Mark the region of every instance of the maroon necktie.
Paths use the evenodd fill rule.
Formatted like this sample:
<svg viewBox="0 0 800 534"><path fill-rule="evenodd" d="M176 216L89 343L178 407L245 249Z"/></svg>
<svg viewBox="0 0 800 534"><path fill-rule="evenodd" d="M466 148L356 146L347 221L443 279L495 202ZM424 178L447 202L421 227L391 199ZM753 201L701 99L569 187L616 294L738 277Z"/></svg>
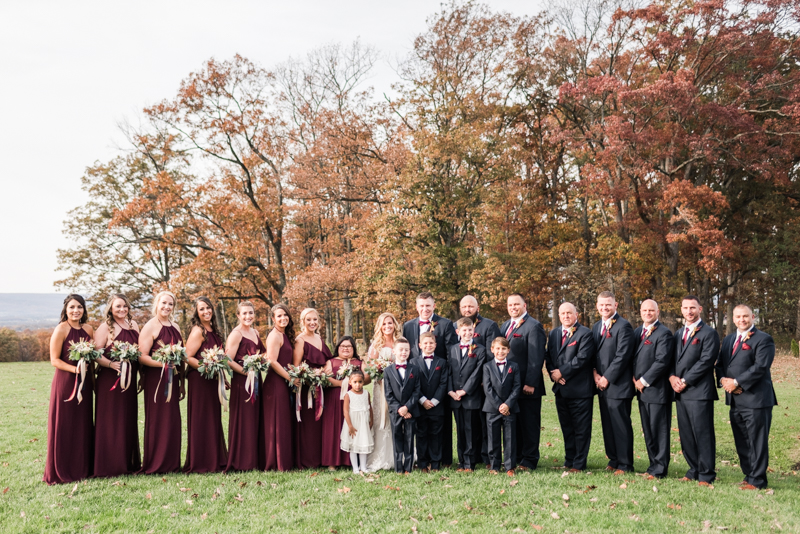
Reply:
<svg viewBox="0 0 800 534"><path fill-rule="evenodd" d="M563 329L562 339L561 344L563 346L566 340L568 335L568 331L565 329Z"/></svg>
<svg viewBox="0 0 800 534"><path fill-rule="evenodd" d="M689 331L688 327L685 327L685 330L682 342L683 345L685 345L688 338Z"/></svg>
<svg viewBox="0 0 800 534"><path fill-rule="evenodd" d="M642 331L641 340L644 340L646 336L647 330L647 328L643 326Z"/></svg>
<svg viewBox="0 0 800 534"><path fill-rule="evenodd" d="M741 336L740 334L737 338L733 348L732 354L735 354L740 344L741 340Z"/></svg>
<svg viewBox="0 0 800 534"><path fill-rule="evenodd" d="M604 323L601 333L601 338L605 337L607 330L607 328L605 324Z"/></svg>
<svg viewBox="0 0 800 534"><path fill-rule="evenodd" d="M505 337L508 338L510 334L511 334L513 330L515 325L515 321L512 320L506 333L505 332Z"/></svg>

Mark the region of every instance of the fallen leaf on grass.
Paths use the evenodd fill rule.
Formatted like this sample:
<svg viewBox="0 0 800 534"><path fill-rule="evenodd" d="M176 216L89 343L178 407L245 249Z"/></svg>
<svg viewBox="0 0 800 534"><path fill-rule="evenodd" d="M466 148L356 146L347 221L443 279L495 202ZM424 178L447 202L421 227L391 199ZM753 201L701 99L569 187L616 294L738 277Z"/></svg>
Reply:
<svg viewBox="0 0 800 534"><path fill-rule="evenodd" d="M450 485L445 485L443 487L447 488L451 488L454 486Z"/></svg>
<svg viewBox="0 0 800 534"><path fill-rule="evenodd" d="M655 486L653 486L653 492L658 493L658 488Z"/></svg>
<svg viewBox="0 0 800 534"><path fill-rule="evenodd" d="M27 441L30 443L37 442L38 440L38 438L33 438Z"/></svg>
<svg viewBox="0 0 800 534"><path fill-rule="evenodd" d="M769 489L764 493L768 495L773 495L774 493L774 489Z"/></svg>
<svg viewBox="0 0 800 534"><path fill-rule="evenodd" d="M201 516L201 520L205 520L206 519L208 514L207 513L203 513Z"/></svg>
<svg viewBox="0 0 800 534"><path fill-rule="evenodd" d="M314 477L318 475L318 472L315 472L311 474L310 473L309 478L310 478Z"/></svg>
<svg viewBox="0 0 800 534"><path fill-rule="evenodd" d="M300 502L300 506L304 506L303 507L307 506L307 505L309 501L307 500L301 500Z"/></svg>
<svg viewBox="0 0 800 534"><path fill-rule="evenodd" d="M340 493L348 493L352 490L350 488L346 487L341 487L343 488L339 488L336 490Z"/></svg>
<svg viewBox="0 0 800 534"><path fill-rule="evenodd" d="M518 480L514 480L510 482L510 486L512 487L516 486L519 482Z"/></svg>
<svg viewBox="0 0 800 534"><path fill-rule="evenodd" d="M625 489L627 488L627 484L625 483L624 483L619 486L621 489Z"/></svg>
<svg viewBox="0 0 800 534"><path fill-rule="evenodd" d="M78 486L77 482L72 489L70 493L70 495L74 494L77 490Z"/></svg>
<svg viewBox="0 0 800 534"><path fill-rule="evenodd" d="M433 515L429 513L426 519L428 520L432 520L435 518L432 516Z"/></svg>
<svg viewBox="0 0 800 534"><path fill-rule="evenodd" d="M193 505L193 500L190 499L185 501L189 506Z"/></svg>
<svg viewBox="0 0 800 534"><path fill-rule="evenodd" d="M239 486L241 488L245 487L248 484L246 483L248 482L244 481L240 483Z"/></svg>
<svg viewBox="0 0 800 534"><path fill-rule="evenodd" d="M465 508L470 511L473 510L473 506L472 508L466 501L464 504L464 506Z"/></svg>
<svg viewBox="0 0 800 534"><path fill-rule="evenodd" d="M673 504L671 503L667 505L669 509L679 510L681 509L681 505L679 504Z"/></svg>
<svg viewBox="0 0 800 534"><path fill-rule="evenodd" d="M724 526L718 526L717 529L720 530L728 530L728 527Z"/></svg>
<svg viewBox="0 0 800 534"><path fill-rule="evenodd" d="M241 494L237 494L237 496L233 498L239 502L243 502L243 496L242 498Z"/></svg>
<svg viewBox="0 0 800 534"><path fill-rule="evenodd" d="M385 485L383 489L390 490L398 491L401 489L398 487L394 487L389 485Z"/></svg>
<svg viewBox="0 0 800 534"><path fill-rule="evenodd" d="M340 482L343 480L339 478L334 478L334 482Z"/></svg>
<svg viewBox="0 0 800 534"><path fill-rule="evenodd" d="M511 531L513 532L519 533L523 533L526 532L522 529L520 528L516 528Z"/></svg>
<svg viewBox="0 0 800 534"><path fill-rule="evenodd" d="M25 512L23 511L20 512L20 517L23 518L27 517L26 516Z"/></svg>
<svg viewBox="0 0 800 534"><path fill-rule="evenodd" d="M198 493L194 493L190 496L194 499L200 496L199 495Z"/></svg>
<svg viewBox="0 0 800 534"><path fill-rule="evenodd" d="M550 514L552 518L557 520L560 519L560 515L555 512L553 512Z"/></svg>
<svg viewBox="0 0 800 534"><path fill-rule="evenodd" d="M413 522L418 524L420 522L417 519L412 516L409 517Z"/></svg>
<svg viewBox="0 0 800 534"><path fill-rule="evenodd" d="M276 489L278 486L279 485L275 483L271 483L271 485L272 489Z"/></svg>
<svg viewBox="0 0 800 534"><path fill-rule="evenodd" d="M8 467L9 465L9 463L7 462L3 462L2 465L4 467Z"/></svg>
<svg viewBox="0 0 800 534"><path fill-rule="evenodd" d="M454 520L449 523L452 525L456 525L458 522L458 520Z"/></svg>
<svg viewBox="0 0 800 534"><path fill-rule="evenodd" d="M565 501L569 501L570 499L569 495L568 494L564 494L563 493L562 498Z"/></svg>
<svg viewBox="0 0 800 534"><path fill-rule="evenodd" d="M609 509L615 509L616 507L616 503L614 502L612 502L609 507L611 508Z"/></svg>
<svg viewBox="0 0 800 534"><path fill-rule="evenodd" d="M597 502L598 500L598 498L592 498L591 497L590 502Z"/></svg>
<svg viewBox="0 0 800 534"><path fill-rule="evenodd" d="M542 530L543 528L542 526L537 524L532 524L531 522L530 526L536 530Z"/></svg>
<svg viewBox="0 0 800 534"><path fill-rule="evenodd" d="M152 497L152 495L149 491L145 496L146 499L150 500Z"/></svg>
<svg viewBox="0 0 800 534"><path fill-rule="evenodd" d="M639 516L635 514L634 514L630 516L629 515L629 519L631 519L635 521L639 521Z"/></svg>
<svg viewBox="0 0 800 534"><path fill-rule="evenodd" d="M499 491L499 495L500 493L501 495L505 493L505 489L503 489Z"/></svg>
<svg viewBox="0 0 800 534"><path fill-rule="evenodd" d="M9 491L9 487L6 487L4 488L2 493L5 494Z"/></svg>

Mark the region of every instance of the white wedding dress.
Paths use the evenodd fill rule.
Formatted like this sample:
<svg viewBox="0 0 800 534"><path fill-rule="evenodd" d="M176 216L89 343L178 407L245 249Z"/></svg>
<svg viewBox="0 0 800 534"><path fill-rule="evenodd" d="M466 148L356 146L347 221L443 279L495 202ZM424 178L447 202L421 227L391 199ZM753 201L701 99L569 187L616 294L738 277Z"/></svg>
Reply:
<svg viewBox="0 0 800 534"><path fill-rule="evenodd" d="M372 399L374 448L372 453L368 455L367 464L367 471L372 472L379 470L394 470L394 456L391 425L382 381L376 381L373 386ZM380 352L380 357L393 360L392 348L384 347Z"/></svg>

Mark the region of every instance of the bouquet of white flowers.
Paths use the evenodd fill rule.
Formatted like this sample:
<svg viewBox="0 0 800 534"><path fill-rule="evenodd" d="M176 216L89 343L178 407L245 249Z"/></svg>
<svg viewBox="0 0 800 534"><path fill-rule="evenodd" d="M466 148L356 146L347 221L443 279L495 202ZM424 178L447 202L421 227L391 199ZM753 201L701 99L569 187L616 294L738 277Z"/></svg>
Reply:
<svg viewBox="0 0 800 534"><path fill-rule="evenodd" d="M261 372L268 373L270 366L270 360L266 358L266 355L256 351L255 354L246 356L243 361L243 370L247 376L245 387L245 391L250 394L246 402L252 400L253 404L258 397L258 382L257 377Z"/></svg>
<svg viewBox="0 0 800 534"><path fill-rule="evenodd" d="M170 402L172 393L173 376L177 370L176 368L185 360L186 356L185 348L180 343L172 344L166 344L161 343L161 347L155 351L152 355L153 360L162 363L162 371L153 401L157 403L157 392L163 377L167 374L166 388L165 392L166 402Z"/></svg>
<svg viewBox="0 0 800 534"><path fill-rule="evenodd" d="M65 402L69 402L77 395L79 405L83 398L82 392L85 382L85 378L90 365L103 355L103 351L97 349L92 341L81 341L77 343L70 341L69 356L70 361L78 361L75 383L72 394Z"/></svg>
<svg viewBox="0 0 800 534"><path fill-rule="evenodd" d="M119 377L111 389L112 392L121 382L121 391L126 391L130 385L131 379L131 362L137 361L141 353L137 344L133 344L119 341L115 341L109 353L109 359L113 361L119 361L121 365L118 373Z"/></svg>
<svg viewBox="0 0 800 534"><path fill-rule="evenodd" d="M204 378L209 379L217 378L218 384L218 397L222 406L224 411L228 411L228 399L225 388L225 380L224 375L231 372L227 356L223 350L217 346L204 350L201 354L202 359L198 367L198 371Z"/></svg>

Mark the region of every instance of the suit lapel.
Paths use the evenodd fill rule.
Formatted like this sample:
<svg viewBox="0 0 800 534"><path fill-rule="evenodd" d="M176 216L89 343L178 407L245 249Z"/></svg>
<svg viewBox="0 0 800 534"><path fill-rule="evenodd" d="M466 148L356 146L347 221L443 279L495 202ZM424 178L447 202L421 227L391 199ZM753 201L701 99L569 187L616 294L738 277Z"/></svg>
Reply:
<svg viewBox="0 0 800 534"><path fill-rule="evenodd" d="M736 356L742 351L742 348L746 341L744 339L737 348L736 351L732 351L731 357L729 361L729 363L733 361ZM757 329L753 328L751 329L752 335L751 333L748 339L748 340L753 338L752 337L756 335L756 330ZM735 337L734 339L734 346L735 344ZM738 337L738 333L737 331L737 335Z"/></svg>

